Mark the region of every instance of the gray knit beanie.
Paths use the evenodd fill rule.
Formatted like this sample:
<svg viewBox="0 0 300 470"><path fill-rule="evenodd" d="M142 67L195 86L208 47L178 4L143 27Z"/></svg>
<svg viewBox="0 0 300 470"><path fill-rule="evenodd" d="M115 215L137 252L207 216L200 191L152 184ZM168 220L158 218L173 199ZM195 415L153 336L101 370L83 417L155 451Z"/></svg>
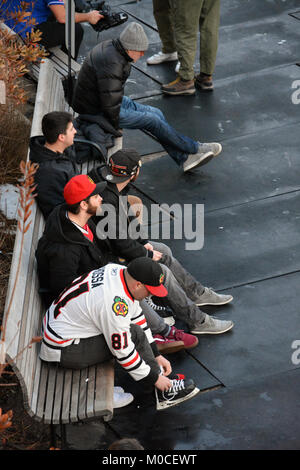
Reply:
<svg viewBox="0 0 300 470"><path fill-rule="evenodd" d="M143 27L139 24L135 22L131 22L125 28L120 35L119 39L123 46L125 50L142 51L146 51L148 48L148 39L144 31Z"/></svg>

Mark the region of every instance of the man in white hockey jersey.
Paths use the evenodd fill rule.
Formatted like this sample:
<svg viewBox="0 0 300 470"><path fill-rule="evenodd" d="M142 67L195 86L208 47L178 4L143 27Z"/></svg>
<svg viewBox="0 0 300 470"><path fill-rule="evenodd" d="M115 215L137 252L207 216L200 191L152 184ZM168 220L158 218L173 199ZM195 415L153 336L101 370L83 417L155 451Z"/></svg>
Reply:
<svg viewBox="0 0 300 470"><path fill-rule="evenodd" d="M159 352L138 302L151 294L162 298L168 293L163 284L164 278L161 266L149 258L134 259L127 267L112 263L83 275L73 281L50 306L44 318L42 331L43 339L40 354L41 360L58 363L64 367L77 369L100 363L115 357L122 368L129 373L132 378L140 383L147 389L155 387L158 410L173 406L196 395L200 391L191 380L177 378L173 379L168 378L172 371L170 363Z"/></svg>

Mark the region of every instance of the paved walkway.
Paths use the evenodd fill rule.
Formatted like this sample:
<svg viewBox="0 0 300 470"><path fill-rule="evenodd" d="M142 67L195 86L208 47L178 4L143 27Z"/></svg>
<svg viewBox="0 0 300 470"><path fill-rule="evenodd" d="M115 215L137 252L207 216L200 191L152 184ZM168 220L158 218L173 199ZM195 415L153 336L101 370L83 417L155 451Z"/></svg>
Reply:
<svg viewBox="0 0 300 470"><path fill-rule="evenodd" d="M175 370L183 372L194 379L201 391L195 399L158 414L131 382L125 387L138 395L130 407L118 410L108 427L97 421L67 427L69 447L75 449L102 449L119 437L136 437L148 449L188 450L205 449L300 449L300 403L299 399L300 361L300 325L299 302L300 268L300 172L299 143L300 105L294 104L300 82L299 53L300 31L300 8L299 1L223 0L214 94L198 93L192 97L165 97L160 92L160 84L173 80L175 62L150 68L146 63L146 58L161 48L152 13L152 1L129 3L114 0L109 4L118 5L143 24L150 41L150 48L145 57L134 66L126 91L129 96L162 109L173 126L197 140L222 142L223 153L199 171L183 175L156 141L138 131L125 131L124 146L136 147L145 160L138 186L158 202L205 205L205 241L202 251L185 251L183 241L175 240L169 243L178 259L204 284L234 295L234 303L226 307L207 310L220 318L231 318L236 327L229 333L215 337L202 337L196 349L169 356ZM88 28L82 55L96 42L96 34ZM116 29L104 33L101 40L119 33ZM125 378L118 372L118 381L125 384Z"/></svg>

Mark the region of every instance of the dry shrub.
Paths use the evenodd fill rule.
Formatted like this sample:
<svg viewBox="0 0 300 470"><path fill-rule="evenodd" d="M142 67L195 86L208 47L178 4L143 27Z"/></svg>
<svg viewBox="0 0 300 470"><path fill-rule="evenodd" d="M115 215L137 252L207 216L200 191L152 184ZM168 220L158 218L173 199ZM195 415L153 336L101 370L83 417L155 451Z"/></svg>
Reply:
<svg viewBox="0 0 300 470"><path fill-rule="evenodd" d="M3 314L7 288L9 278L10 268L15 236L16 224L16 220L8 220L0 211L0 325L2 322L2 318Z"/></svg>
<svg viewBox="0 0 300 470"><path fill-rule="evenodd" d="M24 76L29 70L30 64L40 61L48 55L44 48L39 46L41 38L41 32L32 30L31 33L27 33L25 39L22 39L17 35L5 28L0 28L0 80L4 82L5 86L5 97L6 103L24 104L27 99L27 95L20 82L20 78ZM32 10L35 2L19 2L19 5L15 11L9 13L7 9L7 2L4 0L0 0L0 23L8 19L13 21L14 25L21 26L23 31L26 26L33 28L35 25L35 20L32 16Z"/></svg>
<svg viewBox="0 0 300 470"><path fill-rule="evenodd" d="M1 107L0 124L0 184L10 183L15 185L20 176L19 165L21 160L26 160L28 145L30 134L30 122L23 115L12 108L12 106L7 105Z"/></svg>

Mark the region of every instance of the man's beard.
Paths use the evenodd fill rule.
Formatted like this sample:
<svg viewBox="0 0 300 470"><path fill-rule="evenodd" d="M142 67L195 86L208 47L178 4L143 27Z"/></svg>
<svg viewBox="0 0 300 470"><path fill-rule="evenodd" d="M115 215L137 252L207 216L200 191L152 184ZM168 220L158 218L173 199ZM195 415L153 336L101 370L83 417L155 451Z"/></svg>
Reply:
<svg viewBox="0 0 300 470"><path fill-rule="evenodd" d="M89 204L86 212L88 212L86 213L92 216L99 215L100 215L101 211L101 205L97 207L93 206L90 204Z"/></svg>

